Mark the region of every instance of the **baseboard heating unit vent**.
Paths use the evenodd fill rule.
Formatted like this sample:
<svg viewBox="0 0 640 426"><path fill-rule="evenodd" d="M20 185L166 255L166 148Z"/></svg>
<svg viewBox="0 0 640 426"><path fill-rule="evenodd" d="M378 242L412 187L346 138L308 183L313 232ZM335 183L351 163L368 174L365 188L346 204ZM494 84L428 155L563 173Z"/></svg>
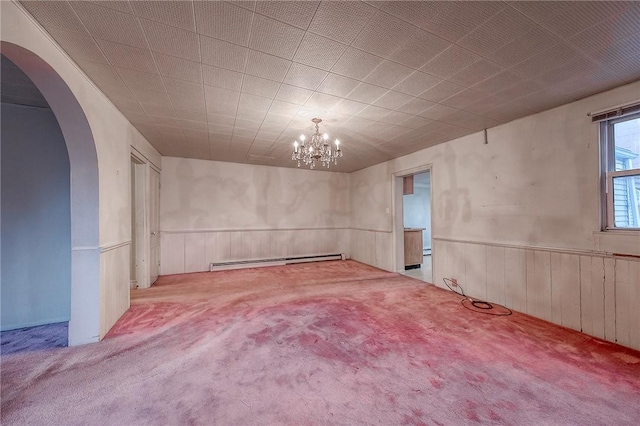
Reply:
<svg viewBox="0 0 640 426"><path fill-rule="evenodd" d="M319 254L321 255L300 256L296 256L279 258L259 259L235 261L223 262L214 262L210 263L210 271L215 271L235 269L248 268L263 267L283 265L299 263L335 260L345 260L345 254Z"/></svg>

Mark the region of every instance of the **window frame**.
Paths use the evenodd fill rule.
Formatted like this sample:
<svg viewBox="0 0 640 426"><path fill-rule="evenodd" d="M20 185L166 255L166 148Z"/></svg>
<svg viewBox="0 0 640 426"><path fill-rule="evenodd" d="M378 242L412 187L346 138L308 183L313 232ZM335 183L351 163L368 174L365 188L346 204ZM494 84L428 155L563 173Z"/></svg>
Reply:
<svg viewBox="0 0 640 426"><path fill-rule="evenodd" d="M613 184L614 178L632 176L640 176L640 168L617 171L615 169L616 158L615 157L615 141L614 128L615 124L636 119L640 119L640 111L607 120L600 121L601 157L601 180L602 208L601 212L602 220L601 229L604 231L640 231L640 227L619 227L615 226L614 217L614 197Z"/></svg>

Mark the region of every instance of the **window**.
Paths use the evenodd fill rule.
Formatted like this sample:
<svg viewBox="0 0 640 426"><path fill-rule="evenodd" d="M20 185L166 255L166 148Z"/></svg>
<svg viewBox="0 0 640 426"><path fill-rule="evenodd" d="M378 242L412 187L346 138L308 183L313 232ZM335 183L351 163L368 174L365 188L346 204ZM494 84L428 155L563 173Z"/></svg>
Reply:
<svg viewBox="0 0 640 426"><path fill-rule="evenodd" d="M604 179L603 185L605 193L606 206L605 213L606 220L604 224L605 229L631 229L640 230L640 112L622 117L601 122L601 126Z"/></svg>

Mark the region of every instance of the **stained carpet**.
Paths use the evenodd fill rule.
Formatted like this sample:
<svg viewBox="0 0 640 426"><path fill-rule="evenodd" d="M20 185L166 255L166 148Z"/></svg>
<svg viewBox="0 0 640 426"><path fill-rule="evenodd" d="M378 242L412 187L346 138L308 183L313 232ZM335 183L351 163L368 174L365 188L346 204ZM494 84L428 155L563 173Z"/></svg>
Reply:
<svg viewBox="0 0 640 426"><path fill-rule="evenodd" d="M222 425L325 424L492 424L547 425L638 424L640 412L640 353L520 314L500 318L477 314L462 307L457 295L408 277L385 272L350 260L278 267L161 277L151 289L133 291L131 307L100 344L2 356L2 424L101 425L218 424Z"/></svg>

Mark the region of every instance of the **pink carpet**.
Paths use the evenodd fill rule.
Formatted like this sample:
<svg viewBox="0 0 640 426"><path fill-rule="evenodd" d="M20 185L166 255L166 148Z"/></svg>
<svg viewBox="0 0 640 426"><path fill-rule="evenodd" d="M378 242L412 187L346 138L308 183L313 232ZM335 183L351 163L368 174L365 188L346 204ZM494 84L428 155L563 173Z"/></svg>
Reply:
<svg viewBox="0 0 640 426"><path fill-rule="evenodd" d="M640 353L523 315L496 317L474 313L461 306L458 296L428 284L351 261L335 262L162 277L152 289L134 291L132 305L103 342L92 345L2 357L2 424L103 425L218 424L222 425L325 424L402 424L637 425L640 420Z"/></svg>

